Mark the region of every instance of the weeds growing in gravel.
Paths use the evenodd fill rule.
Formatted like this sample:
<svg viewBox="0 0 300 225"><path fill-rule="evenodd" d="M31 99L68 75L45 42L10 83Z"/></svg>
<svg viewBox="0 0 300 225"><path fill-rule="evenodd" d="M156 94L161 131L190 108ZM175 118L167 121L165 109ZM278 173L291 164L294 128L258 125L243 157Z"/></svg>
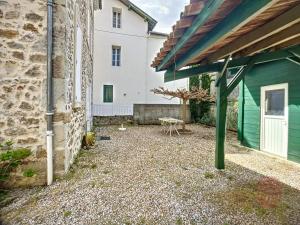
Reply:
<svg viewBox="0 0 300 225"><path fill-rule="evenodd" d="M205 178L208 179L212 179L216 176L212 173L210 172L205 172L204 175Z"/></svg>
<svg viewBox="0 0 300 225"><path fill-rule="evenodd" d="M64 217L69 217L71 215L71 211L64 211Z"/></svg>
<svg viewBox="0 0 300 225"><path fill-rule="evenodd" d="M231 210L238 210L242 209L246 213L255 213L259 217L264 218L268 216L275 218L283 224L285 224L287 220L288 216L288 211L291 207L283 200L284 196L278 198L278 196L273 196L272 190L270 190L266 193L260 190L259 190L257 182L252 182L242 185L244 186L237 187L232 190L225 192L227 193L221 192L216 194L213 199L217 199L218 203L224 205L226 209ZM258 201L262 198L271 202L273 198L276 198L276 203L270 207L266 207Z"/></svg>
<svg viewBox="0 0 300 225"><path fill-rule="evenodd" d="M177 218L176 221L176 225L182 225L183 223L183 222L181 218Z"/></svg>

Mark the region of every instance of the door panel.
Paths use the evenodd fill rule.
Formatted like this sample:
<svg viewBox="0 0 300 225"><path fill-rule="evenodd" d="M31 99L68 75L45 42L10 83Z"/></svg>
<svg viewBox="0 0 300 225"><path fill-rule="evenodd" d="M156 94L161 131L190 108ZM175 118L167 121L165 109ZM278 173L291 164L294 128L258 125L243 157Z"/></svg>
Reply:
<svg viewBox="0 0 300 225"><path fill-rule="evenodd" d="M261 88L261 150L284 157L287 157L287 147L288 129L287 125L288 117L288 84L280 84L278 85L266 86Z"/></svg>
<svg viewBox="0 0 300 225"><path fill-rule="evenodd" d="M284 134L284 120L282 119L265 117L265 148L264 150L271 153L285 157Z"/></svg>

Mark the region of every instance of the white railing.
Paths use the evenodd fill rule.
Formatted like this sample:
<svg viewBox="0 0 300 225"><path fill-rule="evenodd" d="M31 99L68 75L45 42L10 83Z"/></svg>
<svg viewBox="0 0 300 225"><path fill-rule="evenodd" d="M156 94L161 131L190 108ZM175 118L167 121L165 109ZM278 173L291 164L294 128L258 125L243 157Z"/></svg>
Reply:
<svg viewBox="0 0 300 225"><path fill-rule="evenodd" d="M109 104L94 104L93 107L93 116L118 116L133 115L133 104L111 104L107 103Z"/></svg>

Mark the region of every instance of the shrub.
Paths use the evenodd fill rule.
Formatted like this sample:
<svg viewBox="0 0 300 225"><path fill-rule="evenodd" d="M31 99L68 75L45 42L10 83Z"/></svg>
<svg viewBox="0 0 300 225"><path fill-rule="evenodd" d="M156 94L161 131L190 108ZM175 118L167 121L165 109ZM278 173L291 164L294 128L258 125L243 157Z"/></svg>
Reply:
<svg viewBox="0 0 300 225"><path fill-rule="evenodd" d="M11 141L7 141L0 145L1 150L6 150L6 152L1 153L0 156L0 181L4 181L8 179L10 175L11 172L21 164L23 160L31 155L31 151L28 149L23 148L17 149L13 149L13 142Z"/></svg>
<svg viewBox="0 0 300 225"><path fill-rule="evenodd" d="M215 117L210 113L205 113L207 114L204 114L202 118L201 118L199 122L202 124L213 126L215 125L216 121Z"/></svg>

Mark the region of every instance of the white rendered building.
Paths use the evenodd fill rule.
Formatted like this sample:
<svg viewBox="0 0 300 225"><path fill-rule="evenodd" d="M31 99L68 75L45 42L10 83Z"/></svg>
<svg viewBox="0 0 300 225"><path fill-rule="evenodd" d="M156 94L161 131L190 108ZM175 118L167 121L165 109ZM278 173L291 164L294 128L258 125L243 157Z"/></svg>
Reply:
<svg viewBox="0 0 300 225"><path fill-rule="evenodd" d="M150 65L156 53L163 44L167 36L164 34L152 31L156 24L155 20L129 1L125 0L102 0L102 10L95 12L95 40L94 48L95 52L94 65L93 90L93 95L94 115L99 116L132 115L134 104L179 104L181 100L177 99L170 100L165 97L155 95L149 90L162 86L170 88L168 89L188 88L188 83L187 79L169 83L164 83L162 74L156 73Z"/></svg>

